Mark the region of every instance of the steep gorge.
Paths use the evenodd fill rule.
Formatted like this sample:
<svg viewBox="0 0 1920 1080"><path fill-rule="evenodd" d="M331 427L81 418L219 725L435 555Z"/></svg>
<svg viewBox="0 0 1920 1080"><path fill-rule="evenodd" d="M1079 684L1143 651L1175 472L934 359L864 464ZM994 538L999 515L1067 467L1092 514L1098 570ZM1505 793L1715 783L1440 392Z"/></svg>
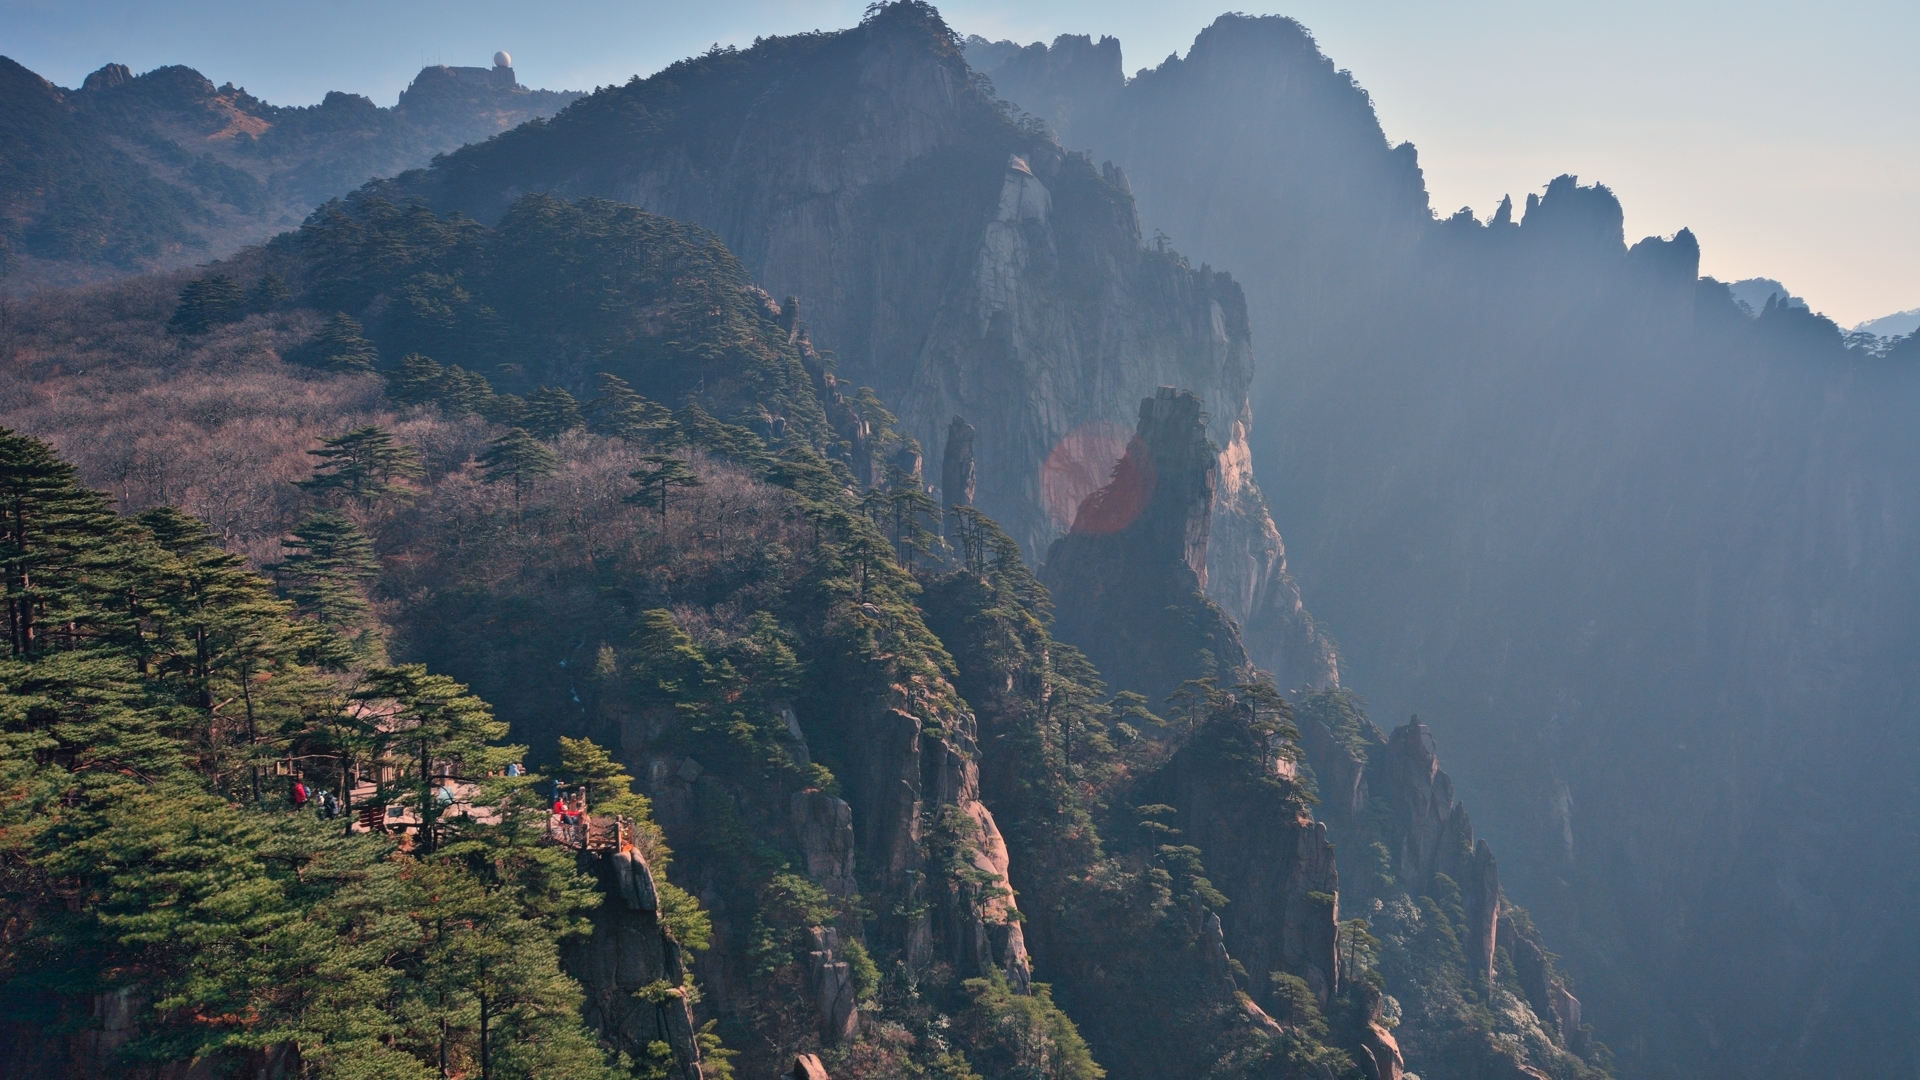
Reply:
<svg viewBox="0 0 1920 1080"><path fill-rule="evenodd" d="M1909 672L1917 640L1912 471L1920 341L1849 341L1829 319L1785 305L1743 310L1722 283L1701 276L1695 236L1628 238L1620 202L1607 187L1567 175L1471 211L1431 213L1414 146L1388 142L1366 92L1291 19L1224 15L1184 54L1127 78L1118 40L1062 36L1050 46L970 41L969 54L1005 96L1054 125L1063 142L1127 172L1146 226L1237 276L1261 353L1251 450L1317 615L1339 630L1345 676L1390 716L1418 710L1445 744L1481 827L1498 840L1506 878L1581 973L1585 1011L1633 1075L1732 1078L1899 1072L1913 1061L1916 939L1892 913L1909 902L1920 835L1905 793L1920 761Z"/></svg>
<svg viewBox="0 0 1920 1080"><path fill-rule="evenodd" d="M1308 1029L1322 1010L1365 1076L1397 1078L1407 1066L1426 1074L1513 1078L1606 1076L1606 1061L1526 913L1506 901L1490 845L1478 837L1438 762L1433 734L1415 718L1388 738L1370 723L1352 692L1330 687L1298 696L1292 707L1247 663L1235 628L1200 590L1194 566L1204 561L1216 468L1206 448L1198 400L1172 387L1141 401L1139 427L1112 481L1082 504L1073 532L1053 545L1041 574L1060 608L1056 628L1064 642L1080 646L1125 689L1150 690L1185 711L1167 735L1172 755L1141 771L1126 797L1142 828L1167 838L1161 857L1187 850L1208 882L1188 895L1196 916L1216 937L1216 963L1256 1010ZM1326 807L1327 821L1315 821L1314 804ZM1342 922L1342 903L1361 919Z"/></svg>

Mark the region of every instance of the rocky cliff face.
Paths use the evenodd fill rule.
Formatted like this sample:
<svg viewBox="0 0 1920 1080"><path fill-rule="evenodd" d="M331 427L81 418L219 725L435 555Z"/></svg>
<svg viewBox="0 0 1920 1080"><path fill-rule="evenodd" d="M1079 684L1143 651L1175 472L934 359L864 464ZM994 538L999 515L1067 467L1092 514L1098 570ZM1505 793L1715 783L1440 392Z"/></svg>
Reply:
<svg viewBox="0 0 1920 1080"><path fill-rule="evenodd" d="M1802 309L1740 312L1722 285L1702 278L1691 233L1633 241L1611 191L1567 176L1437 219L1429 211L1413 146L1388 143L1365 92L1290 19L1224 16L1188 52L1128 81L1110 50L1083 38L977 55L1002 94L1055 122L1064 143L1126 170L1146 227L1237 277L1261 353L1251 448L1297 571L1384 714L1420 712L1440 735L1479 828L1496 838L1506 888L1530 905L1580 971L1589 1020L1612 1037L1625 1068L1655 1076L1824 1076L1838 1066L1863 1075L1901 1068L1915 1056L1910 982L1920 940L1871 916L1847 930L1838 912L1889 912L1905 902L1920 838L1908 815L1859 814L1857 806L1903 806L1920 754L1909 723L1916 624L1912 413L1920 388L1914 365L1846 346L1837 327Z"/></svg>
<svg viewBox="0 0 1920 1080"><path fill-rule="evenodd" d="M1250 668L1237 628L1204 593L1220 462L1207 436L1200 400L1190 393L1164 386L1140 403L1138 426L1110 482L1082 501L1070 533L1053 544L1040 574L1056 604L1055 634L1086 652L1116 687L1163 699L1186 680L1207 678L1224 687L1259 677ZM1226 899L1217 911L1190 895L1193 923L1213 979L1230 996L1245 986L1247 1013L1255 1027L1276 1024L1262 1006L1279 1006L1273 974L1299 978L1321 1007L1330 1006L1341 986L1338 945L1339 875L1324 826L1314 821L1293 781L1293 758L1279 750L1277 731L1263 726L1255 704L1228 698L1214 706L1165 764L1142 779L1134 801L1172 810L1178 840L1204 856L1208 876Z"/></svg>
<svg viewBox="0 0 1920 1080"><path fill-rule="evenodd" d="M904 686L897 701L877 703L856 713L847 734L867 749L846 784L857 817L868 825L859 845L878 885L878 898L896 909L922 913L883 918L883 934L901 946L912 964L922 967L937 960L969 973L998 969L1016 986L1027 986L1030 968L1013 892L1008 882L1008 852L993 815L980 799L976 721L970 713L944 712L929 718L915 714ZM930 858L961 858L976 879L967 884L929 873Z"/></svg>
<svg viewBox="0 0 1920 1080"><path fill-rule="evenodd" d="M1211 518L1220 466L1206 435L1200 399L1189 393L1165 386L1140 403L1138 427L1110 481L1080 502L1070 533L1052 544L1040 575L1057 603L1056 634L1083 650L1118 688L1143 693L1152 701L1162 701L1186 679L1214 673L1229 683L1243 674L1249 663L1235 627L1205 595Z"/></svg>
<svg viewBox="0 0 1920 1080"><path fill-rule="evenodd" d="M1501 910L1498 870L1486 840L1476 838L1466 812L1455 798L1451 778L1439 768L1433 735L1416 717L1389 737L1383 756L1383 791L1390 812L1388 836L1399 841L1388 849L1396 854L1398 879L1417 889L1431 887L1437 875L1445 875L1461 888L1469 937L1461 943L1473 977L1487 983L1492 982L1496 924Z"/></svg>
<svg viewBox="0 0 1920 1080"><path fill-rule="evenodd" d="M701 1080L703 1073L690 1005L682 988L685 969L680 948L660 926L658 892L652 871L639 851L630 847L619 851L585 858L599 877L605 900L593 913L591 934L564 947L563 965L586 991L582 1015L615 1049L635 1057L644 1057L651 1043L663 1042L672 1048L672 1080Z"/></svg>
<svg viewBox="0 0 1920 1080"><path fill-rule="evenodd" d="M765 842L793 845L805 874L837 903L862 901L875 915L873 947L899 956L918 971L940 963L968 978L997 970L1024 992L1032 975L1015 894L1009 882L1009 853L994 816L980 797L975 718L944 704L950 697L903 677L872 698L843 697L841 713L807 725L790 706L782 706L780 723L792 733L792 751L803 761L811 757L807 728L838 746L845 800L813 788L793 792L786 801L792 833ZM715 825L701 818L699 806L753 802L765 795L709 774L699 762L658 748L672 718L647 712L617 718L622 756L634 767L668 837L695 836ZM857 1029L859 1013L844 942L862 936L862 922L854 917L843 924L812 927L803 995L819 1038L828 1047L846 1042ZM722 1017L748 1008L743 952L751 928L734 923L723 903L715 903L719 885L702 886L714 916L716 945L695 968L713 1009ZM696 882L720 880L730 871L727 851L700 852L684 853ZM610 938L597 929L594 941L582 947L604 956ZM577 975L591 987L609 981Z"/></svg>
<svg viewBox="0 0 1920 1080"><path fill-rule="evenodd" d="M1340 690L1305 696L1295 715L1305 760L1318 782L1328 833L1348 858L1348 904L1367 919L1387 954L1371 1027L1378 1025L1387 1000L1402 1014L1397 1032L1382 1031L1364 1050L1379 1075L1388 1075L1404 1046L1421 1071L1448 1067L1473 1075L1531 1077L1565 1072L1583 1077L1598 1058L1579 1006L1527 913L1505 899L1491 847L1475 833L1448 774L1439 768L1435 736L1417 717L1388 735L1367 719L1356 698ZM1457 1036L1470 1001L1495 1012L1494 1054ZM1438 951L1420 939L1443 922L1450 940Z"/></svg>
<svg viewBox="0 0 1920 1080"><path fill-rule="evenodd" d="M1232 717L1218 718L1197 734L1146 787L1144 796L1175 807L1181 840L1205 852L1210 879L1230 900L1218 914L1225 947L1247 972L1255 1000L1270 1008L1275 1007L1269 973L1284 973L1301 978L1324 1007L1341 988L1338 948L1340 878L1325 824L1314 821L1310 812L1287 800L1287 789L1235 767L1235 754L1259 753L1260 737L1250 732L1251 706L1236 704Z"/></svg>
<svg viewBox="0 0 1920 1080"><path fill-rule="evenodd" d="M902 433L942 458L953 416L974 426L975 504L1001 522L1032 557L1067 528L1081 499L1102 484L1124 446L1135 402L1161 384L1189 388L1206 403L1208 434L1220 449L1223 476L1216 525L1222 539L1206 575L1228 615L1259 629L1261 663L1288 665L1287 684L1322 684L1335 676L1332 650L1306 617L1250 466L1247 391L1254 370L1244 302L1233 280L1161 247L1144 247L1126 177L1011 121L974 79L951 33L923 6L897 4L879 10L856 30L799 39L768 39L749 50L691 59L640 83L599 92L548 124L457 155L392 190L491 220L527 189L610 197L713 228L771 294L803 297L813 340L834 351L837 377L848 387L872 386L899 417Z"/></svg>

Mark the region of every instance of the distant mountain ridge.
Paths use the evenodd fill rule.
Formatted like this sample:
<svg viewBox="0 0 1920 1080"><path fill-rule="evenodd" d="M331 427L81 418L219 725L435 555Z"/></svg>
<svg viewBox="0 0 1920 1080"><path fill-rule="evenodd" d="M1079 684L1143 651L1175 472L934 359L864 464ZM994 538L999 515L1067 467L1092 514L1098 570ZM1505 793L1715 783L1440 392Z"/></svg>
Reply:
<svg viewBox="0 0 1920 1080"><path fill-rule="evenodd" d="M1855 333L1871 333L1877 337L1888 338L1907 336L1920 329L1920 306L1912 309L1894 313L1874 319L1863 321L1852 328Z"/></svg>
<svg viewBox="0 0 1920 1080"><path fill-rule="evenodd" d="M1850 335L1773 282L1703 279L1694 234L1629 238L1620 201L1605 185L1563 174L1485 218L1431 209L1415 146L1388 140L1366 91L1293 19L1226 14L1202 31L1186 53L1128 77L1116 40L1062 34L1050 44L968 43L998 93L1128 176L1146 229L1236 275L1262 362L1251 389L1254 461L1313 611L1342 641L1343 682L1362 687L1381 716L1418 711L1444 743L1477 825L1503 854L1504 881L1580 974L1583 1012L1631 1076L1741 1080L1911 1072L1920 940L1894 911L1911 908L1920 837L1908 804L1920 763L1911 660L1920 637L1914 410L1920 407L1920 338Z"/></svg>
<svg viewBox="0 0 1920 1080"><path fill-rule="evenodd" d="M218 86L197 71L176 64L135 76L124 64L109 64L89 75L78 90L61 88L13 61L0 56L0 200L0 269L8 292L218 258L299 223L316 205L374 178L423 165L436 155L558 111L582 95L572 91L532 90L518 85L511 68L425 67L391 109L363 97L335 91L311 107L276 107L229 83Z"/></svg>
<svg viewBox="0 0 1920 1080"><path fill-rule="evenodd" d="M1253 419L1245 402L1254 364L1242 296L1232 277L1161 245L1143 244L1127 181L1003 111L965 62L960 42L928 4L897 3L878 9L856 30L763 39L748 49L716 49L638 81L599 90L550 122L522 128L361 193L493 222L524 192L609 198L712 229L773 297L799 296L815 341L831 345L841 381L877 391L925 462L939 459L955 415L977 428L977 506L1000 522L1035 562L1120 455L1101 456L1102 434L1130 428L1140 399L1169 384L1203 398L1223 466L1204 587L1246 630L1254 660L1289 688L1338 682L1336 655L1302 604L1245 450ZM1070 491L1069 473L1093 483Z"/></svg>

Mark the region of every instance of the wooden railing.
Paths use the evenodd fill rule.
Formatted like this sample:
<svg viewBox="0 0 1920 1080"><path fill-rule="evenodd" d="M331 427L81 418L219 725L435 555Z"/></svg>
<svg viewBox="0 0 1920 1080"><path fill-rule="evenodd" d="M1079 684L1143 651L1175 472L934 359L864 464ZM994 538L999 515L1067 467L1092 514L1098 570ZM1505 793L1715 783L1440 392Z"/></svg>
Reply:
<svg viewBox="0 0 1920 1080"><path fill-rule="evenodd" d="M549 841L574 850L598 853L619 851L628 841L627 826L623 818L607 815L581 815L578 824L568 824L559 814L551 814L549 818L547 833Z"/></svg>

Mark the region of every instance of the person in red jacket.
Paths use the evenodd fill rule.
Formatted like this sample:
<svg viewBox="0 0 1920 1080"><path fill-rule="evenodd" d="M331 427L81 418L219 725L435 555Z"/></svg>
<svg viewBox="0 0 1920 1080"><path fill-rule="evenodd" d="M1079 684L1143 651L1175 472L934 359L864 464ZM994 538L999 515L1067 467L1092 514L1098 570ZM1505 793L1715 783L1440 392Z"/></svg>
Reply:
<svg viewBox="0 0 1920 1080"><path fill-rule="evenodd" d="M301 780L296 779L293 784L292 791L293 802L296 810L303 810L309 799L309 791Z"/></svg>

